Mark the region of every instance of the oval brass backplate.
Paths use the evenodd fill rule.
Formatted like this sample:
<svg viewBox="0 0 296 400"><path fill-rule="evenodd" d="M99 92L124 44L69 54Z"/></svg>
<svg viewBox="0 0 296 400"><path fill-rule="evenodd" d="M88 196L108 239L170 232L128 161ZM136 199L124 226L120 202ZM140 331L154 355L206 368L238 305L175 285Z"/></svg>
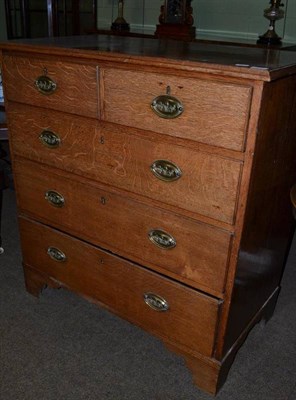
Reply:
<svg viewBox="0 0 296 400"><path fill-rule="evenodd" d="M67 258L65 254L62 251L55 247L50 246L47 250L47 254L55 261L60 262L65 262Z"/></svg>
<svg viewBox="0 0 296 400"><path fill-rule="evenodd" d="M35 86L38 90L41 93L47 95L53 94L56 90L57 89L57 85L55 81L51 78L47 76L43 75L41 76L39 76L35 81Z"/></svg>
<svg viewBox="0 0 296 400"><path fill-rule="evenodd" d="M168 310L169 309L169 305L167 301L162 297L156 294L152 293L144 293L143 298L144 296L144 300L147 305L154 310L163 312Z"/></svg>
<svg viewBox="0 0 296 400"><path fill-rule="evenodd" d="M59 136L55 132L48 130L44 130L40 133L39 138L40 140L43 145L52 149L56 148L60 146L61 140Z"/></svg>
<svg viewBox="0 0 296 400"><path fill-rule="evenodd" d="M180 168L174 163L170 161L166 160L155 160L151 166L150 167L151 170L154 175L159 179L164 181L169 182L177 180L182 176L182 172Z"/></svg>
<svg viewBox="0 0 296 400"><path fill-rule="evenodd" d="M181 102L176 98L169 95L161 95L159 96L158 96L152 101L151 106L152 109L159 117L167 119L172 119L176 118L182 114L184 110L184 108Z"/></svg>
<svg viewBox="0 0 296 400"><path fill-rule="evenodd" d="M173 249L176 245L176 241L173 236L166 232L162 230L158 229L154 229L150 231L149 230L148 236L152 243L161 248L166 250L171 249Z"/></svg>
<svg viewBox="0 0 296 400"><path fill-rule="evenodd" d="M63 207L65 203L65 200L63 196L59 193L53 190L48 190L45 194L45 199L53 206L59 208Z"/></svg>

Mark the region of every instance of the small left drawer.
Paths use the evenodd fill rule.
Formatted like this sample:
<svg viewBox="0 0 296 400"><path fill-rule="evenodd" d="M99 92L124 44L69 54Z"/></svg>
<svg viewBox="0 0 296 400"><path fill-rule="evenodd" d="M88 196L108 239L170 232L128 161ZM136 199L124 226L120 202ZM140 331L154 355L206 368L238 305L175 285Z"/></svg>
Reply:
<svg viewBox="0 0 296 400"><path fill-rule="evenodd" d="M50 108L80 115L97 118L99 116L98 99L97 67L89 65L62 62L45 59L34 59L26 57L14 56L3 56L3 80L6 99L23 103Z"/></svg>

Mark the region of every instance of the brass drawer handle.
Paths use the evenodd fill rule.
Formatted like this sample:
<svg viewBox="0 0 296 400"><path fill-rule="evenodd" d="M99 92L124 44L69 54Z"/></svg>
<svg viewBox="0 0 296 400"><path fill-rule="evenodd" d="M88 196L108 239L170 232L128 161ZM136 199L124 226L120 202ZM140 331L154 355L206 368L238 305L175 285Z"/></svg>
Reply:
<svg viewBox="0 0 296 400"><path fill-rule="evenodd" d="M48 190L45 194L45 199L53 206L59 208L63 207L65 203L65 200L63 196L59 193L53 190Z"/></svg>
<svg viewBox="0 0 296 400"><path fill-rule="evenodd" d="M60 262L65 262L67 258L65 254L62 251L57 248L53 247L48 247L47 252L47 253L50 257L51 258L55 261Z"/></svg>
<svg viewBox="0 0 296 400"><path fill-rule="evenodd" d="M174 163L170 161L166 160L155 160L151 166L150 165L150 169L155 176L159 179L167 182L171 182L177 180L182 176L182 172L180 168Z"/></svg>
<svg viewBox="0 0 296 400"><path fill-rule="evenodd" d="M39 92L45 95L49 95L54 93L56 91L57 87L57 83L51 78L45 75L42 75L37 78L34 83L36 85L35 86Z"/></svg>
<svg viewBox="0 0 296 400"><path fill-rule="evenodd" d="M148 233L148 236L152 243L159 247L163 249L171 249L175 247L176 245L176 241L173 236L162 230L156 229L152 230Z"/></svg>
<svg viewBox="0 0 296 400"><path fill-rule="evenodd" d="M60 146L61 140L59 136L55 132L48 130L43 130L39 136L39 138L42 144L47 147L52 148L50 149L56 148Z"/></svg>
<svg viewBox="0 0 296 400"><path fill-rule="evenodd" d="M147 305L154 310L163 312L169 310L169 305L167 301L162 297L156 294L152 293L144 293L144 300Z"/></svg>
<svg viewBox="0 0 296 400"><path fill-rule="evenodd" d="M181 102L176 98L169 95L160 95L153 99L152 104L151 102L151 107L155 114L162 118L169 119L173 119L179 117L183 112L184 108Z"/></svg>

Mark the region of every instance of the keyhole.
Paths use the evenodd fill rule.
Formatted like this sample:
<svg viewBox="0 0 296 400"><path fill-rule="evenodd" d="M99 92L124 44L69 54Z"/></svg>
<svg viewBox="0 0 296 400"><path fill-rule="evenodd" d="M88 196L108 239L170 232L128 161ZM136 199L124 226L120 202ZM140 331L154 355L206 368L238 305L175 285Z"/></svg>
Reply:
<svg viewBox="0 0 296 400"><path fill-rule="evenodd" d="M102 196L100 200L101 204L104 205L106 204L106 198Z"/></svg>
<svg viewBox="0 0 296 400"><path fill-rule="evenodd" d="M103 144L105 143L105 139L104 136L101 136L100 139L100 143Z"/></svg>
<svg viewBox="0 0 296 400"><path fill-rule="evenodd" d="M48 73L48 71L46 67L44 67L43 70L43 74L46 76Z"/></svg>

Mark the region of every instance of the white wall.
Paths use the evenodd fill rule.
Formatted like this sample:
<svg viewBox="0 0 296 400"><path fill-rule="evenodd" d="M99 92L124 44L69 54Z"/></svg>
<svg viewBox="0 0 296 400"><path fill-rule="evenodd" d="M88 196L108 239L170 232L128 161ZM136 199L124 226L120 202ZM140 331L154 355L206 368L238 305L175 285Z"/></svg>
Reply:
<svg viewBox="0 0 296 400"><path fill-rule="evenodd" d="M269 0L193 0L192 4L194 12L195 25L197 29L197 37L202 37L204 36L223 39L227 37L256 40L259 34L264 34L268 27L268 20L263 17L263 13L264 9L269 7ZM163 0L125 0L125 7L124 14L125 18L131 25L131 29L137 29L144 28L154 33L160 12L160 7L163 3ZM296 43L296 0L284 0L286 15L285 19L276 22L276 31L286 41ZM116 18L117 12L117 0L98 0L98 28L109 28L112 22Z"/></svg>

